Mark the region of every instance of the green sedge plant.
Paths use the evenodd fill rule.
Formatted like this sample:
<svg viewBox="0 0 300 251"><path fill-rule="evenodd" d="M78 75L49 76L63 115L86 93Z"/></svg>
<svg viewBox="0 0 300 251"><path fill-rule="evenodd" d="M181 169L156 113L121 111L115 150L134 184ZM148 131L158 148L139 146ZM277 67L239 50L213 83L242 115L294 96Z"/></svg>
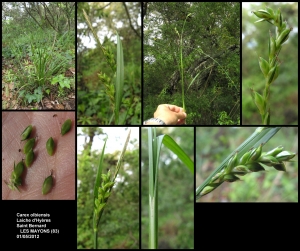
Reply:
<svg viewBox="0 0 300 251"><path fill-rule="evenodd" d="M176 28L175 26L175 30L176 32L180 38L180 65L179 69L181 74L182 93L182 98L183 110L186 111L186 109L184 99L184 73L183 56L183 51L182 53L183 47L183 33L185 24L187 19L191 14L190 12L186 17L182 27L182 30L180 36Z"/></svg>
<svg viewBox="0 0 300 251"><path fill-rule="evenodd" d="M288 28L286 21L284 23L280 8L276 12L272 9L268 7L264 10L252 11L252 13L261 19L255 22L256 23L265 21L276 27L276 36L274 37L270 31L270 35L268 45L269 51L267 60L259 56L259 65L265 79L265 87L262 95L256 91L252 90L252 97L260 113L263 125L270 125L270 118L271 114L270 107L270 90L271 86L277 78L279 74L279 68L280 64L278 58L280 52L283 44L288 40L292 28Z"/></svg>
<svg viewBox="0 0 300 251"><path fill-rule="evenodd" d="M189 13L186 17L184 22L182 28L181 34L180 35L176 27L174 29L180 40L180 64L178 65L181 78L182 101L182 106L185 112L186 110L185 102L184 98L185 94L184 83L185 83L184 79L184 73L183 52L183 33L185 24L187 20L192 14L193 13ZM223 74L225 74L225 75L229 82L229 86L235 87L236 91L239 91L238 87L235 86L234 82L230 77L227 72L220 64L219 62L209 55L205 53L202 49L198 48L194 48L189 46L186 46L186 48L190 48L196 51L200 54L202 54L211 59L219 66ZM188 83L187 91L188 91L198 77L200 76L201 72L198 72L191 80L189 84ZM165 92L164 88L160 95L162 96ZM163 46L164 45L160 43L156 41L154 42ZM207 69L210 67L206 68Z"/></svg>
<svg viewBox="0 0 300 251"><path fill-rule="evenodd" d="M185 93L184 86L185 81L184 80L184 73L183 54L183 33L185 24L189 16L190 17L192 14L193 13L189 13L186 17L183 24L181 33L180 35L178 31L175 26L175 31L180 39L180 62L179 69L181 76L182 96L182 100L183 110L186 111L186 108L184 98ZM192 48L193 49L194 49L201 54L202 54L210 58L216 63L219 65L223 72L226 76L229 81L230 84L228 85L233 86L235 86L233 81L231 79L228 74L218 62L208 54L204 53L202 49ZM199 76L201 72L197 73L190 82L187 89L188 90ZM236 88L238 92L238 88L236 86ZM187 47L190 48L192 47Z"/></svg>
<svg viewBox="0 0 300 251"><path fill-rule="evenodd" d="M287 171L284 162L290 160L295 157L296 153L284 150L284 146L279 146L267 152L263 152L263 147L282 127L258 127L253 134L249 137L235 150L223 161L220 165L196 190L196 200L200 199L203 196L211 192L221 185L224 182L232 182L239 181L241 176L254 172L265 171L264 166L270 166L279 171Z"/></svg>
<svg viewBox="0 0 300 251"><path fill-rule="evenodd" d="M68 66L68 60L58 55L53 53L51 50L37 47L33 44L31 44L31 50L32 58L31 58L35 69L34 74L36 80L39 86L40 86L44 87L48 80L55 74L64 69Z"/></svg>
<svg viewBox="0 0 300 251"><path fill-rule="evenodd" d="M115 124L120 125L124 124L126 119L127 113L121 121L120 115L124 86L124 66L123 49L121 40L117 32L117 62L115 62L114 55L110 47L103 47L95 31L92 26L90 21L85 11L83 9L83 13L88 25L91 30L94 37L102 51L111 69L114 74L115 84L110 83L112 82L111 78L104 73L100 73L99 76L100 81L104 84L106 91L107 96L109 97L113 112L112 116L110 118L109 123L110 125L114 117L115 119Z"/></svg>
<svg viewBox="0 0 300 251"><path fill-rule="evenodd" d="M112 177L109 169L107 173L103 173L103 167L104 155L107 139L107 137L105 141L100 158L94 188L94 203L93 222L94 244L94 249L98 249L98 241L97 243L98 235L98 231L100 222L104 209L111 194L111 191L115 183L116 178L120 169L121 165L129 140L131 131L129 130L127 137L118 161L116 167L115 172Z"/></svg>
<svg viewBox="0 0 300 251"><path fill-rule="evenodd" d="M148 127L148 145L149 167L149 249L157 249L158 243L158 181L159 159L162 143L173 152L186 166L193 175L194 173L194 163L190 158L174 140L168 135L164 135L156 136L156 127Z"/></svg>

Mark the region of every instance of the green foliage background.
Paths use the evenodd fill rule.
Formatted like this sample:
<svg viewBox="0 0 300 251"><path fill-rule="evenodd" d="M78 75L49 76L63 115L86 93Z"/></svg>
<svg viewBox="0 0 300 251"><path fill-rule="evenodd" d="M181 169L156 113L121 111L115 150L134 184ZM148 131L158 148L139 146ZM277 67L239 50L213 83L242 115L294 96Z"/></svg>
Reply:
<svg viewBox="0 0 300 251"><path fill-rule="evenodd" d="M75 35L75 2L2 2L2 88L6 91L2 93L2 109L30 109L34 107L37 109L40 101L44 98L54 100L58 100L60 104L67 99L68 95L74 96L75 90L75 77L65 76L69 68L75 68L75 47L74 43ZM61 81L51 82L60 76Z"/></svg>
<svg viewBox="0 0 300 251"><path fill-rule="evenodd" d="M111 80L111 84L114 85L114 74L108 64L100 48L90 49L83 42L84 39L94 39L86 24L82 11L84 9L91 20L103 46L110 49L116 56L116 30L122 40L124 55L124 91L121 111L124 116L128 110L126 124L136 125L141 123L141 103L140 99L141 93L141 28L138 19L140 19L141 7L141 3L137 2L125 2L130 16L130 21L123 4L125 3L103 3L105 2L95 3L79 2L77 11L78 15L77 19L78 23L77 36L77 70L78 78L77 82L78 86L78 108L77 112L78 116L78 124L108 124L112 113L112 108L107 91L103 83L99 80L98 73L105 73ZM130 25L131 20L132 28Z"/></svg>
<svg viewBox="0 0 300 251"><path fill-rule="evenodd" d="M293 31L290 34L288 41L283 44L282 49L279 55L279 60L281 63L278 77L271 87L271 125L297 125L298 123L298 34L298 3L294 3L262 3L254 5L246 9L243 5L242 16L243 16L242 29L243 36L242 43L243 47L242 54L242 69L243 85L242 92L243 100L242 104L243 124L249 125L261 124L261 117L251 97L251 88L261 93L265 85L265 80L259 66L259 57L267 58L268 52L269 30L275 37L275 27L266 22L253 23L260 19L250 12L254 10L264 9L266 5L274 10L280 8L283 18L288 23L287 27L293 27Z"/></svg>
<svg viewBox="0 0 300 251"><path fill-rule="evenodd" d="M112 194L109 199L100 221L98 239L98 246L102 249L139 249L139 147L136 141L130 140L130 144L134 144L134 150L127 150L125 154L123 163L120 169L118 177L122 177L122 181L118 182L112 189ZM101 150L95 151L90 151L95 137L106 138L101 128L93 128L83 128L80 135L86 137L86 143L82 152L77 154L78 159L77 186L77 200L78 204L77 211L77 249L93 249L93 215L94 205L93 194L96 175L100 157ZM104 161L105 173L109 167L112 174L119 158L120 152L116 152L112 154L105 154ZM133 172L130 176L127 171ZM107 141L116 139L110 138ZM122 145L124 142L120 142Z"/></svg>
<svg viewBox="0 0 300 251"><path fill-rule="evenodd" d="M181 83L179 70L180 54L180 40L176 30L181 34L183 24L186 17L191 12L184 27L183 38L183 57L185 85L185 99L187 114L187 124L202 124L206 125L217 124L223 110L226 114L225 119L223 114L222 120L226 120L228 124L239 124L240 78L240 3L219 3L205 2L201 3L179 2L149 2L144 20L144 78L143 99L144 109L143 113L144 119L151 118L158 104L173 104L182 107L181 88ZM200 74L193 84L189 87L190 82L199 72ZM211 55L219 64L214 61L204 54ZM202 50L205 54L198 51Z"/></svg>
<svg viewBox="0 0 300 251"><path fill-rule="evenodd" d="M233 183L224 182L222 185L212 192L202 197L198 202L298 202L298 156L297 154L291 162L285 162L286 166L287 172L281 172L276 170L272 167L266 167L267 171L263 172L253 173L240 177L242 181L238 181ZM241 128L233 127L218 127L214 128L202 127L196 129L196 187L198 187L221 163L225 158L255 131L256 127L245 127ZM298 128L294 127L283 127L263 148L263 153L271 150L280 145L286 150L298 153Z"/></svg>
<svg viewBox="0 0 300 251"><path fill-rule="evenodd" d="M194 177L187 168L178 160L174 154L162 145L162 150L160 156L160 160L158 177L158 248L166 249L171 248L194 248ZM145 127L142 131L141 186L142 200L141 222L142 228L141 230L142 248L148 248L149 230L149 179L148 164L149 160L148 151L148 132ZM172 137L181 148L194 160L194 128L184 127L182 128L157 128L157 136L163 134L167 134Z"/></svg>

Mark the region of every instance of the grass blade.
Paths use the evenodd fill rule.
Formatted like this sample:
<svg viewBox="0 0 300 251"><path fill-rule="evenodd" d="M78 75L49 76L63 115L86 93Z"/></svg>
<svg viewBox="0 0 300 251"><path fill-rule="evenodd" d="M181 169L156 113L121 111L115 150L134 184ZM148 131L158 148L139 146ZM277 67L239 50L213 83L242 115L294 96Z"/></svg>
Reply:
<svg viewBox="0 0 300 251"><path fill-rule="evenodd" d="M122 150L121 154L117 163L116 170L113 178L112 181L115 181L116 178L120 168L122 161L124 157L125 151L126 153L127 146L130 138L131 130L129 130L125 143Z"/></svg>
<svg viewBox="0 0 300 251"><path fill-rule="evenodd" d="M192 160L190 158L182 149L170 136L166 135L162 135L158 137L159 151L162 143L170 150L175 154L176 154L181 161L186 165L193 175L194 171L194 164Z"/></svg>
<svg viewBox="0 0 300 251"><path fill-rule="evenodd" d="M187 92L191 86L199 75L201 73L199 72L192 80L189 85L187 89Z"/></svg>
<svg viewBox="0 0 300 251"><path fill-rule="evenodd" d="M105 54L105 50L103 46L102 46L100 41L97 35L96 34L95 30L93 28L89 18L87 14L83 8L83 13L89 27L92 32L93 35L98 45L98 47L99 45L101 49L104 54Z"/></svg>
<svg viewBox="0 0 300 251"><path fill-rule="evenodd" d="M117 73L116 77L115 96L115 118L116 124L119 124L119 113L121 105L123 95L124 81L124 62L123 53L122 42L117 32Z"/></svg>

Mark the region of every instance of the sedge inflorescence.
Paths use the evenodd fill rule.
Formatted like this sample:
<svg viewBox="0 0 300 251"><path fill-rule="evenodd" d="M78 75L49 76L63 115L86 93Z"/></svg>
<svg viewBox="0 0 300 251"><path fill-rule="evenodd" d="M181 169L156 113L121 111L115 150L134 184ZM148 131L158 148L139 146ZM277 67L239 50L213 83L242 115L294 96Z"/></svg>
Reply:
<svg viewBox="0 0 300 251"><path fill-rule="evenodd" d="M279 171L286 171L284 161L288 161L295 157L296 153L288 151L284 151L282 146L279 146L268 152L262 152L263 143L257 147L251 149L238 159L238 152L235 153L229 160L227 164L224 169L212 177L211 181L204 188L199 195L202 196L208 194L219 186L225 181L230 182L234 182L240 180L239 176L243 176L249 173L253 172L264 171L265 169L263 165L275 167L274 168Z"/></svg>
<svg viewBox="0 0 300 251"><path fill-rule="evenodd" d="M95 203L94 212L95 217L96 215L96 220L94 223L94 231L97 231L98 223L100 219L100 215L101 211L103 211L105 206L107 203L107 201L111 194L111 188L114 186L115 182L113 181L111 181L110 176L111 174L109 170L106 174L102 174L101 176L102 178L102 182L98 189L98 195L94 202Z"/></svg>
<svg viewBox="0 0 300 251"><path fill-rule="evenodd" d="M263 95L253 90L252 91L252 96L255 103L261 115L263 124L268 126L270 123L270 87L272 83L276 80L279 74L279 67L278 56L282 47L282 44L288 40L292 28L287 28L287 23L283 21L282 14L279 8L276 12L272 9L268 7L264 10L252 11L252 13L261 19L255 22L261 22L265 21L277 27L276 32L276 36L275 38L270 31L269 44L269 55L268 60L264 59L263 57L259 57L259 65L262 72L264 76L266 81L265 88Z"/></svg>

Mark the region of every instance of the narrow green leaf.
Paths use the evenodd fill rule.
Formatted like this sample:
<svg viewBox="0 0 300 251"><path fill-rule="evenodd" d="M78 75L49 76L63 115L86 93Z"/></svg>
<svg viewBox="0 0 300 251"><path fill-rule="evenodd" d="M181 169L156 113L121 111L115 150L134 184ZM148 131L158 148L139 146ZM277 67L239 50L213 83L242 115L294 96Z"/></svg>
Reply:
<svg viewBox="0 0 300 251"><path fill-rule="evenodd" d="M188 90L194 82L199 75L201 73L199 72L192 80L189 85L187 89L187 92Z"/></svg>
<svg viewBox="0 0 300 251"><path fill-rule="evenodd" d="M87 15L87 14L83 8L83 13L88 25L91 30L94 37L97 42L97 43L100 47L103 53L105 54L105 50L103 46L102 46L100 41L97 35L96 34L95 30L93 28L88 16Z"/></svg>
<svg viewBox="0 0 300 251"><path fill-rule="evenodd" d="M117 73L116 77L115 94L115 103L116 101L115 108L115 116L116 124L119 124L119 113L121 105L123 95L124 77L124 64L123 53L122 42L117 32Z"/></svg>
<svg viewBox="0 0 300 251"><path fill-rule="evenodd" d="M194 164L192 160L190 158L182 149L170 136L166 135L162 135L158 137L158 141L161 142L175 154L177 155L180 160L184 163L191 172L193 175L194 173Z"/></svg>
<svg viewBox="0 0 300 251"><path fill-rule="evenodd" d="M124 157L124 155L126 151L128 143L130 138L131 130L129 130L126 140L121 153L116 166L116 170L113 179L112 177L112 182L114 182L120 169L122 161Z"/></svg>

